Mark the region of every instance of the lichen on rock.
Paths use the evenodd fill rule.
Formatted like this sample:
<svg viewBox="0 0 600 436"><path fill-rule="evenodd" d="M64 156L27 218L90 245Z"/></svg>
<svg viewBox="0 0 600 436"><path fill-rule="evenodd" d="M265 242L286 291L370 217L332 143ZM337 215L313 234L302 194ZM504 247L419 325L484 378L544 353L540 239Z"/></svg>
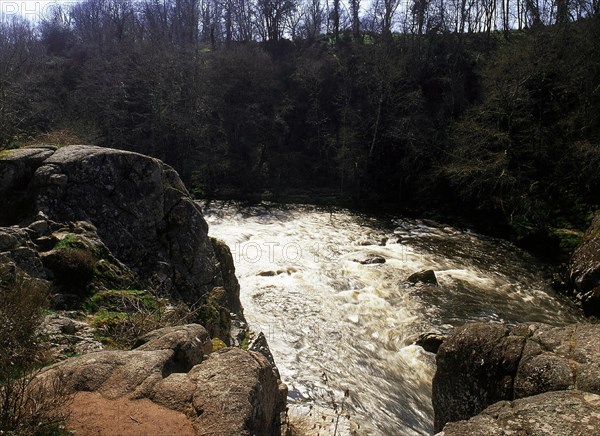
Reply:
<svg viewBox="0 0 600 436"><path fill-rule="evenodd" d="M512 327L495 324L470 324L458 329L443 342L437 353L437 368L433 381L434 430L441 431L447 423L471 418L498 401L510 401L551 391L571 390L575 389L600 395L600 324L578 324L562 327L556 327L540 324L522 324Z"/></svg>

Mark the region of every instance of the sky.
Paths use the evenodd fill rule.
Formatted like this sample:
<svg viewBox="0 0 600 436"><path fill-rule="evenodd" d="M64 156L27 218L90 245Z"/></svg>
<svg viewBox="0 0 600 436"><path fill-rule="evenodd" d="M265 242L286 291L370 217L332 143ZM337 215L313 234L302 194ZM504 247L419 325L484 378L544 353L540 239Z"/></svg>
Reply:
<svg viewBox="0 0 600 436"><path fill-rule="evenodd" d="M24 17L33 22L38 22L46 18L50 18L52 9L56 5L69 6L83 0L0 0L0 22L9 20L13 17ZM361 0L361 9L364 10L371 4L371 0ZM342 0L342 2L347 8L347 1Z"/></svg>
<svg viewBox="0 0 600 436"><path fill-rule="evenodd" d="M49 18L52 7L58 4L65 5L73 4L78 2L81 0L0 0L0 18L7 19L18 16L24 17L32 21L39 21L45 18Z"/></svg>

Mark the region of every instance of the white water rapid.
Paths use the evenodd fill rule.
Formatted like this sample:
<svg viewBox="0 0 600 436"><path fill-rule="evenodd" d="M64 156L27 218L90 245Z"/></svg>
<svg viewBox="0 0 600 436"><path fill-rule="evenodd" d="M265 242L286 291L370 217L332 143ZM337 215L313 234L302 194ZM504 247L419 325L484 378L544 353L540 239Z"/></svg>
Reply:
<svg viewBox="0 0 600 436"><path fill-rule="evenodd" d="M435 368L433 355L410 343L414 335L433 329L446 330L470 321L505 322L536 321L559 325L580 320L580 315L572 304L552 291L538 264L530 257L507 242L419 220L367 217L342 209L327 210L309 206L267 205L244 207L231 203L215 202L205 205L205 215L210 227L209 234L225 241L232 251L241 288L241 300L251 329L265 333L283 380L290 388L289 401L298 423L320 434L426 435L432 433L431 381ZM439 282L438 287L411 285L403 282L409 275L423 269L433 269ZM369 256L383 257L386 263L366 265L356 262Z"/></svg>

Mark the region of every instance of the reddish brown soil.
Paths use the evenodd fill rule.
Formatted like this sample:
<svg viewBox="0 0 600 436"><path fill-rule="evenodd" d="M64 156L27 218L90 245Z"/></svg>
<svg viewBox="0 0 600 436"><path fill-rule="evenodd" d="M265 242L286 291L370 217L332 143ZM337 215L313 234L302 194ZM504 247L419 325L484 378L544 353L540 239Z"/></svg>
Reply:
<svg viewBox="0 0 600 436"><path fill-rule="evenodd" d="M108 400L98 393L92 392L79 392L73 396L73 402L70 408L71 413L67 423L67 428L75 432L76 436L98 435L115 436L160 436L164 435L191 436L195 435L191 421L183 414L158 405L147 399L135 400L124 399Z"/></svg>

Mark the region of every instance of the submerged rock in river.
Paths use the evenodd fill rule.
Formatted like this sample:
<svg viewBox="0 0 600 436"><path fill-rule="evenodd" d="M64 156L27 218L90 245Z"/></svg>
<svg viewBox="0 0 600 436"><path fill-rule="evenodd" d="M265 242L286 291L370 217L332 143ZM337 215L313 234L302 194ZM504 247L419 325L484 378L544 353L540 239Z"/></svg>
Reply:
<svg viewBox="0 0 600 436"><path fill-rule="evenodd" d="M369 265L382 264L386 262L386 260L384 257L372 254L362 254L361 256L351 259L355 262L365 265Z"/></svg>
<svg viewBox="0 0 600 436"><path fill-rule="evenodd" d="M434 271L432 270L423 270L410 275L406 280L407 282L415 284L420 282L426 284L435 286L439 285Z"/></svg>

